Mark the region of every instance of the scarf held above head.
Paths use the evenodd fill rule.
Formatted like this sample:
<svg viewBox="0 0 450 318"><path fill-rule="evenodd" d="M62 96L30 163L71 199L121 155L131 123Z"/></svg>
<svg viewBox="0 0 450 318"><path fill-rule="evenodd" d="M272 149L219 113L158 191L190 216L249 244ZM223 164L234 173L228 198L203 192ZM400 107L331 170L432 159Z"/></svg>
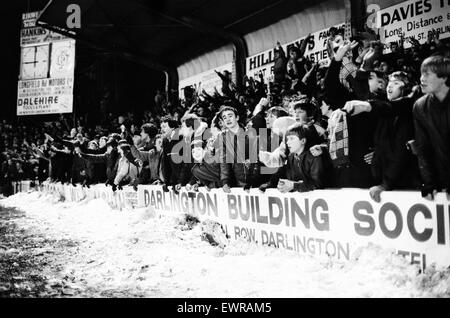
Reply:
<svg viewBox="0 0 450 318"><path fill-rule="evenodd" d="M328 128L330 144L329 149L330 156L335 167L345 166L349 164L349 150L348 133L348 129L346 113L338 109L333 112L330 117L328 121Z"/></svg>

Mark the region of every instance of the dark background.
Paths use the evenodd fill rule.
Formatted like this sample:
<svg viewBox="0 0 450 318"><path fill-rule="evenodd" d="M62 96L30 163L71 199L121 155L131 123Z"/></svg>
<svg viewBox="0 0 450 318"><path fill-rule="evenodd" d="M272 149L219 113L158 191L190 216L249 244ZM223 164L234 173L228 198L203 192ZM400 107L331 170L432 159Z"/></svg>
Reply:
<svg viewBox="0 0 450 318"><path fill-rule="evenodd" d="M74 112L77 116L88 112L90 121L99 120L101 104L108 111L125 113L129 111L139 112L151 108L154 103L154 98L157 89L164 89L165 81L164 74L139 64L114 56L110 53L89 47L82 43L76 42L76 57L74 99ZM16 116L17 90L17 84L20 68L20 37L21 13L42 10L49 0L15 0L2 3L0 23L3 36L1 55L2 67L2 80L1 89L2 103L0 113L0 119L20 120L24 122L31 121L44 121L56 119L59 115Z"/></svg>

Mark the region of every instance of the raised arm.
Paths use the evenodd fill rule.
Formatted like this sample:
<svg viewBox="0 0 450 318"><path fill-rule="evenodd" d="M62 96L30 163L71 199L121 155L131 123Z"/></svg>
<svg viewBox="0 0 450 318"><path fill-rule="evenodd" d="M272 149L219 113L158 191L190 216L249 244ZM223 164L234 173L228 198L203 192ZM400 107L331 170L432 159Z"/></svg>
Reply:
<svg viewBox="0 0 450 318"><path fill-rule="evenodd" d="M355 41L351 42L353 43L344 44L337 50L332 59L324 80L324 90L326 95L338 109L344 106L345 102L351 99L351 94L344 85L340 82L339 75L343 57L351 50L359 44Z"/></svg>

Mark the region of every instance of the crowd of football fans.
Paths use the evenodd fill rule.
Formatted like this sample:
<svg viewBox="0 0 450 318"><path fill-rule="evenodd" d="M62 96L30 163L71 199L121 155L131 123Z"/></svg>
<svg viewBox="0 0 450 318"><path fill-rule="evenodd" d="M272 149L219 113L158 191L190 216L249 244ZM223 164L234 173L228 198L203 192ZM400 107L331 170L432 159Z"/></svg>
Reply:
<svg viewBox="0 0 450 318"><path fill-rule="evenodd" d="M196 191L198 187L221 188L228 193L231 187L258 188L263 191L268 188L277 188L282 192L348 187L369 189L372 198L379 202L381 192L388 190L421 190L424 197L432 197L436 191L450 190L450 58L448 41L441 40L438 32L431 30L424 45L411 37L392 43L384 55L386 48L370 34L363 33L348 41L344 41L343 31L331 27L327 47L331 62L327 65L319 65L305 56L306 41L289 47L287 55L280 44L276 44L272 79L268 82L261 76L245 78L243 88L237 88L229 72L217 73L222 81L222 88L212 94L189 87L184 88L184 100L170 101L159 91L155 98L155 107L142 114L105 114L103 121L94 127L89 127L80 116L75 122L65 115L45 125L19 125L3 120L0 124L1 173L0 177L1 193L11 195L13 181L30 180L37 184L47 180L84 186L103 182L115 191L125 185L160 184L166 189Z"/></svg>

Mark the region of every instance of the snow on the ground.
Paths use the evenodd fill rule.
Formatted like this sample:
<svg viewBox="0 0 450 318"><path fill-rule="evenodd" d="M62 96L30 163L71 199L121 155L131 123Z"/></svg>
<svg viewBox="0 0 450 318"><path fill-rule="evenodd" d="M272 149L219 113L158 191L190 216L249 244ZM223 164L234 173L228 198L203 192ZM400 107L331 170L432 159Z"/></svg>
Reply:
<svg viewBox="0 0 450 318"><path fill-rule="evenodd" d="M60 202L53 196L37 192L20 193L0 201L2 206L15 207L25 212L24 217L12 219L16 226L27 233L35 234L55 242L75 242L53 250L34 250L35 255L47 251L48 264L40 268L40 274L47 279L46 286L59 286L63 280L65 292L61 296L74 297L278 297L450 297L450 271L428 269L425 274L419 273L418 267L408 264L406 260L388 251L372 245L358 251L352 262L317 259L290 251L255 245L242 241L229 241L225 247L215 247L201 239L202 233L201 224L189 229L178 219L171 217L158 217L148 209L114 211L101 199L78 203ZM0 246L0 257L11 252Z"/></svg>

